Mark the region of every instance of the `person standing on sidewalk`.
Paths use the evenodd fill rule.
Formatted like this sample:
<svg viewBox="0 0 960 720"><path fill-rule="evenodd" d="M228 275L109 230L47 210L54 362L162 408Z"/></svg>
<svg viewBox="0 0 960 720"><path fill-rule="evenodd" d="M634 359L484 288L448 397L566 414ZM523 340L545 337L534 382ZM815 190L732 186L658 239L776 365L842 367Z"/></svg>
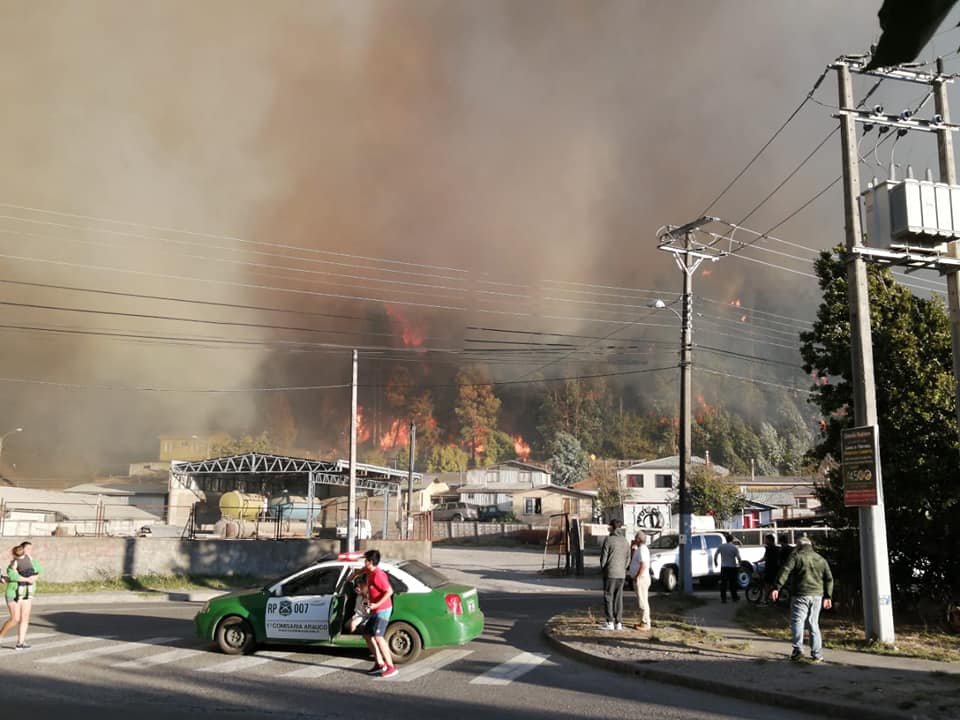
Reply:
<svg viewBox="0 0 960 720"><path fill-rule="evenodd" d="M649 598L649 589L651 582L649 570L650 564L650 553L646 543L646 534L641 530L636 533L633 545L634 547L628 574L632 579L637 596L638 608L641 618L641 623L635 628L643 631L650 630L651 624Z"/></svg>
<svg viewBox="0 0 960 720"><path fill-rule="evenodd" d="M721 602L726 604L727 588L729 586L731 597L734 602L739 601L737 577L741 562L741 558L738 546L734 544L732 534L724 533L726 542L720 545L714 555L714 564L719 560L721 564L720 587Z"/></svg>
<svg viewBox="0 0 960 720"><path fill-rule="evenodd" d="M811 659L815 662L822 662L822 638L819 626L819 617L821 608L829 610L832 606L833 577L828 562L813 549L811 540L806 536L802 536L785 564L781 569L771 594L771 601L776 603L780 588L790 581L793 595L791 606L791 630L793 649L791 660L798 661L802 658L804 628L805 622L810 628Z"/></svg>
<svg viewBox="0 0 960 720"><path fill-rule="evenodd" d="M603 574L604 610L607 621L599 627L605 630L622 630L623 600L623 590L629 558L629 547L622 521L615 519L610 522L608 536L604 541L601 548L600 564Z"/></svg>

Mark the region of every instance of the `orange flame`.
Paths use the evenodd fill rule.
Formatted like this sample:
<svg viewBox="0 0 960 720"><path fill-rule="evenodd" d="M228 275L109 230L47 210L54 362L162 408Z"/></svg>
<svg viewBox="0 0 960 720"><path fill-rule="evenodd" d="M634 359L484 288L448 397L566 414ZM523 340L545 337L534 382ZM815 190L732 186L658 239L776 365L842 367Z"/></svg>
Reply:
<svg viewBox="0 0 960 720"><path fill-rule="evenodd" d="M357 443L361 444L369 440L372 434L372 429L364 422L364 410L362 406L358 405L357 408Z"/></svg>
<svg viewBox="0 0 960 720"><path fill-rule="evenodd" d="M408 446L409 442L409 424L401 419L394 419L390 426L380 439L379 443L381 450L385 451Z"/></svg>
<svg viewBox="0 0 960 720"><path fill-rule="evenodd" d="M746 314L742 314L740 318L740 322L746 322L747 318L747 316Z"/></svg>
<svg viewBox="0 0 960 720"><path fill-rule="evenodd" d="M513 436L515 452L520 459L524 461L528 461L531 451L529 444L525 442L521 435Z"/></svg>
<svg viewBox="0 0 960 720"><path fill-rule="evenodd" d="M423 328L411 321L397 306L389 304L385 304L385 311L388 316L399 328L401 334L403 345L410 347L418 347L422 345L425 334Z"/></svg>
<svg viewBox="0 0 960 720"><path fill-rule="evenodd" d="M736 307L740 307L741 305L741 300L738 298L733 299L729 304Z"/></svg>

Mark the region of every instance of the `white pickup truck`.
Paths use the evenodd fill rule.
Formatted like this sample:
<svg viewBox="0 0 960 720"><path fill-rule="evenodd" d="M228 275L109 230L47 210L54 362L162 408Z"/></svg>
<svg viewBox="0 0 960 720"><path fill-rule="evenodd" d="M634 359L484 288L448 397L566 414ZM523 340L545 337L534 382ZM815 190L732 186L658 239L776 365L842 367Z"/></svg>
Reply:
<svg viewBox="0 0 960 720"><path fill-rule="evenodd" d="M679 534L664 534L649 544L651 558L650 565L651 578L655 583L658 579L664 589L671 593L677 587L679 574L678 557ZM697 532L691 534L691 561L692 577L703 582L720 578L720 563L714 560L717 549L726 540L721 532ZM749 585L755 565L763 559L765 548L761 545L739 545L741 563L738 581L741 588L745 588Z"/></svg>
<svg viewBox="0 0 960 720"><path fill-rule="evenodd" d="M359 518L355 520L355 539L361 540L370 539L372 536L372 526L369 520L364 518ZM346 520L343 524L336 527L336 534L337 538L347 538L348 530Z"/></svg>

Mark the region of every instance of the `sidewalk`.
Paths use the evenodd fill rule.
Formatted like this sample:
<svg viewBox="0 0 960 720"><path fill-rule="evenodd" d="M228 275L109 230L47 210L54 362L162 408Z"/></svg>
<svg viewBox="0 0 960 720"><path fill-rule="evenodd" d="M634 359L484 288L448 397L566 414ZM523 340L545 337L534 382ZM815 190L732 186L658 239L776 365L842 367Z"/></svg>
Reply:
<svg viewBox="0 0 960 720"><path fill-rule="evenodd" d="M789 642L773 640L741 628L733 620L738 603L721 604L716 600L687 612L686 617L712 635L724 639L715 644L736 647L730 650L698 649L657 641L656 602L653 597L653 631L638 632L628 624L623 631L603 631L595 624L578 626L552 619L543 630L549 642L558 649L585 662L639 677L824 716L849 718L867 714L872 718L901 720L907 718L954 719L960 717L960 664L824 649L825 663L791 662L788 658L792 649ZM624 600L633 600L632 592Z"/></svg>

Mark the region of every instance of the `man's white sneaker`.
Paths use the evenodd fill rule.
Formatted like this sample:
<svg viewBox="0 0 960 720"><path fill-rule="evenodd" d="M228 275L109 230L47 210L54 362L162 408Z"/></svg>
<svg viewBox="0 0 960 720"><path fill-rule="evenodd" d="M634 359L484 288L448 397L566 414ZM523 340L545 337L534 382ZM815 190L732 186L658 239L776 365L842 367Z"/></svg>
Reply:
<svg viewBox="0 0 960 720"><path fill-rule="evenodd" d="M613 623L609 622L605 622L598 627L602 630L613 630L615 629L615 625Z"/></svg>
<svg viewBox="0 0 960 720"><path fill-rule="evenodd" d="M623 626L622 623L616 623L615 628L615 630L619 630L617 631L623 630Z"/></svg>

